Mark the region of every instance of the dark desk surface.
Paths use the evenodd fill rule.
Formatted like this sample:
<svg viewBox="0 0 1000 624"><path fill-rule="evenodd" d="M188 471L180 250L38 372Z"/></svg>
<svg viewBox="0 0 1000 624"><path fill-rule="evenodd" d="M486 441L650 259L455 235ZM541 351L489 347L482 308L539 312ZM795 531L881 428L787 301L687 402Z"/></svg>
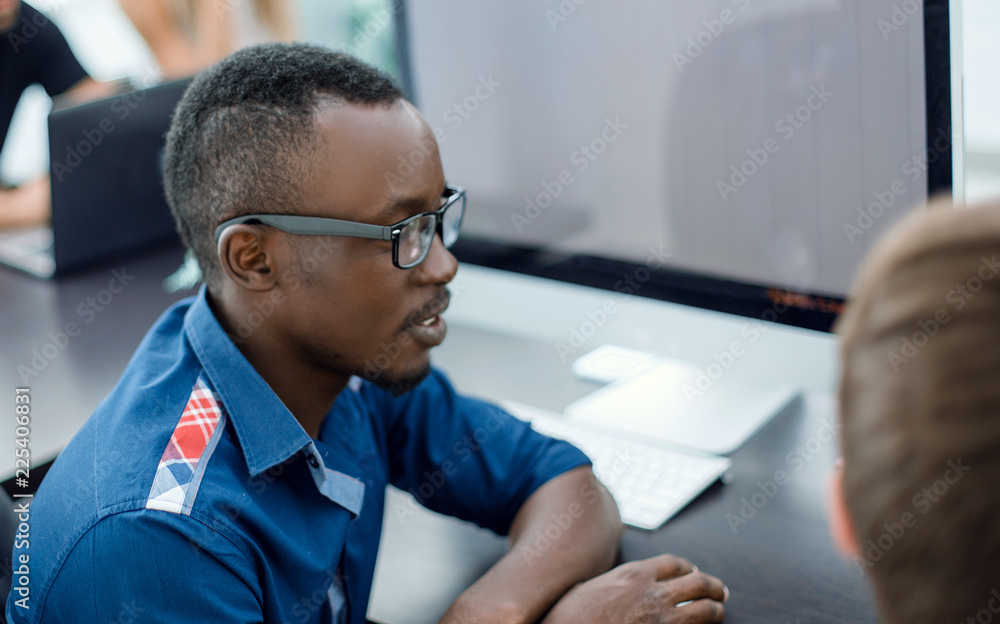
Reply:
<svg viewBox="0 0 1000 624"><path fill-rule="evenodd" d="M179 249L169 248L51 281L39 280L0 265L0 351L3 363L0 369L0 392L13 397L14 387L31 387L32 420L31 429L32 464L38 465L53 458L115 384L142 338L151 325L170 304L191 293L165 294L161 283L182 264L183 252ZM0 448L13 448L14 430L13 426L0 426ZM13 474L13 460L0 460L0 472L5 478Z"/></svg>
<svg viewBox="0 0 1000 624"><path fill-rule="evenodd" d="M627 530L622 551L624 561L670 552L689 558L702 569L720 576L732 590L725 621L806 624L829 622L875 622L874 608L864 577L833 550L825 517L826 481L837 452L836 443L820 433L834 413L829 394L836 368L830 338L774 327L740 365L801 384L807 398L781 415L733 456L735 479L728 485L717 484L656 533ZM164 294L161 283L181 262L180 250L166 250L53 282L42 282L0 267L1 384L13 404L14 387L28 385L32 396L31 446L35 465L55 455L114 384L147 329L169 304L191 293ZM435 361L449 373L460 390L495 399L508 398L556 411L597 387L571 377L568 362L559 361L551 339L585 319L588 297L599 303L608 294L556 287L469 267L462 270L449 316L450 338L435 352ZM505 551L504 541L480 529L423 511L411 515L412 499L391 490L370 616L394 624L435 622L455 597ZM610 342L705 362L738 332L746 320L636 299L587 348ZM742 503L763 489L773 493L751 519L733 529L727 515L740 516ZM566 318L552 317L551 302L538 302L538 287L567 303ZM113 269L133 277L119 293L110 292ZM0 427L0 447L12 449L15 423ZM767 483L779 469L791 475L789 484L773 489ZM0 462L4 479L13 473L13 455ZM810 378L790 379L806 366L812 369ZM655 315L657 331L640 327ZM538 310L525 309L525 301L541 306ZM496 318L487 318L486 308L496 309ZM497 297L513 308L491 303ZM80 330L68 336L69 322Z"/></svg>

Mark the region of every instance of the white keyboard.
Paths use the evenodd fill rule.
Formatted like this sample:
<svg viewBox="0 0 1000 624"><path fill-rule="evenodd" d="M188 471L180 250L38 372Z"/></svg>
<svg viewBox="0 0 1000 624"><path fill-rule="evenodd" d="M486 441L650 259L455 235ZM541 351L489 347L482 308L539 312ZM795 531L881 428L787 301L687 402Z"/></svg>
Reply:
<svg viewBox="0 0 1000 624"><path fill-rule="evenodd" d="M715 456L690 454L669 450L631 441L570 421L555 413L512 402L504 402L502 406L512 414L531 423L534 429L543 434L568 441L579 448L592 459L595 474L609 490L618 504L624 523L640 529L655 531L724 474L732 466L729 459Z"/></svg>

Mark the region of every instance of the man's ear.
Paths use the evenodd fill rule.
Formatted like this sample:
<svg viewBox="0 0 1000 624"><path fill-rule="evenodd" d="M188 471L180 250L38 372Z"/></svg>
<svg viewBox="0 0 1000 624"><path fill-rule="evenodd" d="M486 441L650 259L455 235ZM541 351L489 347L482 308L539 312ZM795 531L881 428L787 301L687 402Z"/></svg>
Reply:
<svg viewBox="0 0 1000 624"><path fill-rule="evenodd" d="M846 556L855 557L860 555L860 549L854 529L853 522L849 514L843 492L843 459L837 461L834 474L831 480L829 508L829 515L832 537L839 550Z"/></svg>
<svg viewBox="0 0 1000 624"><path fill-rule="evenodd" d="M266 291L272 289L276 284L277 269L275 265L276 255L271 248L275 242L263 228L241 224L228 227L223 233L217 245L217 257L222 268L229 278L242 287L254 291Z"/></svg>

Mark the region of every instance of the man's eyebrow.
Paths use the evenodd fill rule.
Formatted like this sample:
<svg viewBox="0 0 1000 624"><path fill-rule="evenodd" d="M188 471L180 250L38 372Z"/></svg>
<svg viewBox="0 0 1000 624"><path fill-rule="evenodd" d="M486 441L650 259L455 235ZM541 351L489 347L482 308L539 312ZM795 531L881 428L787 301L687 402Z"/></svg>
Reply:
<svg viewBox="0 0 1000 624"><path fill-rule="evenodd" d="M395 222L422 211L426 208L427 202L426 198L413 196L414 197L398 197L390 199L389 203L379 210L376 218L381 222L386 221Z"/></svg>
<svg viewBox="0 0 1000 624"><path fill-rule="evenodd" d="M427 210L427 201L426 197L420 196L403 196L390 198L389 202L377 213L376 218L381 222L386 221L394 223L412 215ZM444 192L442 189L442 196Z"/></svg>

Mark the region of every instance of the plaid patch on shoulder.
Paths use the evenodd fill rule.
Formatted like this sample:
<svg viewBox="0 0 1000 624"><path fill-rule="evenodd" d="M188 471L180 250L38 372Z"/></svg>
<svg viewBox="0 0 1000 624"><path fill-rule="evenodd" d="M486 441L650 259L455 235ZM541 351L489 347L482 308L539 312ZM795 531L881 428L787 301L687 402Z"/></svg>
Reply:
<svg viewBox="0 0 1000 624"><path fill-rule="evenodd" d="M223 413L214 395L200 377L193 389L182 414L161 457L146 504L146 509L155 509L189 515L206 464L224 428Z"/></svg>

